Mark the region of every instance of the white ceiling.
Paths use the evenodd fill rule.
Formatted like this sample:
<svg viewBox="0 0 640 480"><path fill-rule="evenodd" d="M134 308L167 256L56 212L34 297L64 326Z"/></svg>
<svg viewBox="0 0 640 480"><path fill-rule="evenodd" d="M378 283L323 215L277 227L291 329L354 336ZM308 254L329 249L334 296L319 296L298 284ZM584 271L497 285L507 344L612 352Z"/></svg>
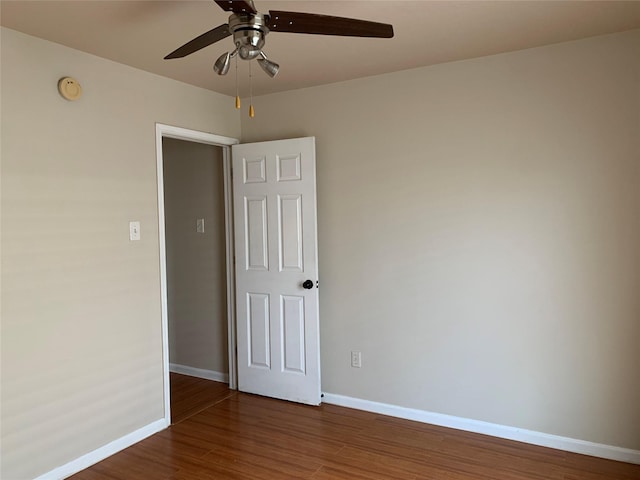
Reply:
<svg viewBox="0 0 640 480"><path fill-rule="evenodd" d="M264 51L282 67L276 79L267 77L254 62L253 93L257 95L306 87L412 68L511 51L640 27L640 1L451 1L358 0L354 1L312 0L283 1L255 0L256 8L263 13L272 10L287 10L358 18L393 24L395 32L394 39L378 39L275 33L269 34ZM166 54L204 32L227 21L229 16L211 0L151 1L120 0L116 1L2 1L0 18L3 26L154 73L229 95L235 95L235 78L233 66L227 77L219 77L211 69L217 56L233 48L230 37L182 59L162 60ZM239 61L241 96L248 95L248 62Z"/></svg>

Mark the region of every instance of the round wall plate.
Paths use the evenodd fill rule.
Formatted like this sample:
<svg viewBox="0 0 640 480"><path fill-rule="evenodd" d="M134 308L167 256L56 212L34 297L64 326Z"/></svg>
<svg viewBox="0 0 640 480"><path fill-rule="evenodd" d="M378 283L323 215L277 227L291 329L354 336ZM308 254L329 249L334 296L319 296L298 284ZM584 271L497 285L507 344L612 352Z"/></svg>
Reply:
<svg viewBox="0 0 640 480"><path fill-rule="evenodd" d="M78 81L71 77L65 77L60 79L58 83L58 90L62 97L66 99L71 101L76 100L82 95L82 89Z"/></svg>

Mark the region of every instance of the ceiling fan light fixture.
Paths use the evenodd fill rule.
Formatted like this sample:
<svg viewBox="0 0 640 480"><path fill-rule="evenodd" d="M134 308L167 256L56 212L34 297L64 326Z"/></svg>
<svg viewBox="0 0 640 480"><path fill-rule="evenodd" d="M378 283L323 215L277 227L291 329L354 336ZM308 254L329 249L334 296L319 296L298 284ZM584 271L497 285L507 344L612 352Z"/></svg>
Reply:
<svg viewBox="0 0 640 480"><path fill-rule="evenodd" d="M262 69L272 78L276 76L280 68L278 64L267 59L263 54L263 58L256 59Z"/></svg>
<svg viewBox="0 0 640 480"><path fill-rule="evenodd" d="M227 74L229 70L230 66L230 61L231 55L228 51L218 58L214 64L213 68L216 74L223 76Z"/></svg>
<svg viewBox="0 0 640 480"><path fill-rule="evenodd" d="M261 53L260 48L249 45L239 45L238 48L238 53L240 57L244 60L251 60L258 57Z"/></svg>
<svg viewBox="0 0 640 480"><path fill-rule="evenodd" d="M326 35L382 38L392 38L394 34L392 25L371 21L317 14L281 11L271 11L267 14L258 13L252 0L214 0L222 9L231 13L227 23L214 28L193 39L164 57L165 59L182 58L232 35L235 47L234 52L222 54L215 62L213 68L218 75L226 75L230 67L230 59L236 56L236 85L237 83L237 57L249 61L256 59L267 75L272 78L278 74L279 65L267 59L262 50L265 44L265 38L272 29L279 32Z"/></svg>

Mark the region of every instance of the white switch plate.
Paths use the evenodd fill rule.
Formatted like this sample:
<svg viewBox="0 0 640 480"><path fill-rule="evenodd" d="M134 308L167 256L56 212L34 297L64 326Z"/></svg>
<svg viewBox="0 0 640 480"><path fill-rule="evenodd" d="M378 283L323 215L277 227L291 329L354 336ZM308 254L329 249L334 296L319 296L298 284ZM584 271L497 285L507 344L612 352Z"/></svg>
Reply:
<svg viewBox="0 0 640 480"><path fill-rule="evenodd" d="M200 218L202 219L197 219L197 225L196 227L197 233L204 233L205 229L204 222L204 218Z"/></svg>
<svg viewBox="0 0 640 480"><path fill-rule="evenodd" d="M351 366L355 368L360 368L362 367L362 363L361 352L359 351L352 351L351 354Z"/></svg>
<svg viewBox="0 0 640 480"><path fill-rule="evenodd" d="M130 231L130 240L133 241L139 241L141 237L140 236L140 222L138 221L131 221L129 225Z"/></svg>

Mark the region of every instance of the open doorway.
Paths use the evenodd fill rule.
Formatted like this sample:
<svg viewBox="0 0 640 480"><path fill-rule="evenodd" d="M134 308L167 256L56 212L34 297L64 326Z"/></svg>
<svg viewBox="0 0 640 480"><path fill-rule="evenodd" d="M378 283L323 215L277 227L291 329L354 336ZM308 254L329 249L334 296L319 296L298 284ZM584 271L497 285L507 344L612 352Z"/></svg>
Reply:
<svg viewBox="0 0 640 480"><path fill-rule="evenodd" d="M162 142L163 156L168 325L172 423L176 423L228 396L227 296L225 250L225 215L222 147L165 137Z"/></svg>
<svg viewBox="0 0 640 480"><path fill-rule="evenodd" d="M235 386L235 333L233 327L233 247L230 224L229 157L229 145L238 142L233 139L157 124L158 176L162 294L163 298L163 346L165 389L165 419L167 424L176 423L227 397Z"/></svg>

